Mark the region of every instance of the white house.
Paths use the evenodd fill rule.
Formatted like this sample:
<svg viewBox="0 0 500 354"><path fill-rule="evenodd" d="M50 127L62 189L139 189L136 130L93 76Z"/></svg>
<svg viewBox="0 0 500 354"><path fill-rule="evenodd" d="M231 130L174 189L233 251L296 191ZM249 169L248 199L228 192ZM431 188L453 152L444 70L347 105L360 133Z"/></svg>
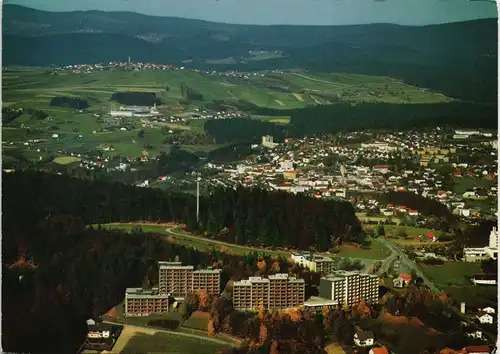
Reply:
<svg viewBox="0 0 500 354"><path fill-rule="evenodd" d="M291 254L291 258L294 262L299 264L310 269L312 271L316 271L316 263L312 260L312 256L310 253L304 252L300 252L302 253L293 253Z"/></svg>
<svg viewBox="0 0 500 354"><path fill-rule="evenodd" d="M58 138L59 137L58 134L54 134L53 133L52 138Z"/></svg>
<svg viewBox="0 0 500 354"><path fill-rule="evenodd" d="M485 308L478 310L488 314L495 314L495 309L491 307L485 307Z"/></svg>
<svg viewBox="0 0 500 354"><path fill-rule="evenodd" d="M356 346L363 347L373 346L374 342L374 336L372 331L368 331L358 330L354 335L353 339Z"/></svg>
<svg viewBox="0 0 500 354"><path fill-rule="evenodd" d="M482 337L482 332L481 330L477 330L475 331L466 333L467 336L473 338L477 339L481 339Z"/></svg>
<svg viewBox="0 0 500 354"><path fill-rule="evenodd" d="M476 316L480 323L485 324L492 324L493 322L493 316L487 313L485 313L481 311Z"/></svg>

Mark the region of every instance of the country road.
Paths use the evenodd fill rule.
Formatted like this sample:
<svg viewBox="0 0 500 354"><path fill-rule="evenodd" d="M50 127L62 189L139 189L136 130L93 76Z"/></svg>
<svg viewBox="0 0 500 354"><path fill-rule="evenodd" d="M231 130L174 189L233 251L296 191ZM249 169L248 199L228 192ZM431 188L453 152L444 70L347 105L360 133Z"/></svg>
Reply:
<svg viewBox="0 0 500 354"><path fill-rule="evenodd" d="M185 238L192 239L197 241L201 241L213 244L217 244L223 246L231 248L235 248L235 247L250 251L251 252L263 252L271 254L280 255L282 256L288 254L283 251L276 251L268 250L246 246L238 245L221 241L206 238L197 236L190 235L185 233L181 233L174 231L176 227L165 228L165 233L175 235Z"/></svg>
<svg viewBox="0 0 500 354"><path fill-rule="evenodd" d="M414 270L419 277L421 277L424 282L432 291L436 292L440 292L439 288L423 273L419 266L406 255L399 247L383 238L378 238L377 241L382 243L383 245L387 247L393 252L391 256L385 259L381 268L390 266L388 265L399 256L400 258L401 265L405 266L410 271Z"/></svg>

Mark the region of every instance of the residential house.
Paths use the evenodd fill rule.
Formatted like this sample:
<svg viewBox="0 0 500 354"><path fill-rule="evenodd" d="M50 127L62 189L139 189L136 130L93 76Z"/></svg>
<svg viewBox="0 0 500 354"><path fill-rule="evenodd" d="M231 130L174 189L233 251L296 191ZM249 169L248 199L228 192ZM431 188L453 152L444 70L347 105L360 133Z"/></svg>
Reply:
<svg viewBox="0 0 500 354"><path fill-rule="evenodd" d="M370 349L369 354L389 354L389 352L387 348L385 347L377 347L379 348L374 348Z"/></svg>
<svg viewBox="0 0 500 354"><path fill-rule="evenodd" d="M398 288L402 288L409 285L410 282L412 278L413 277L409 274L399 274L401 275L397 278L393 279L393 281L394 287Z"/></svg>
<svg viewBox="0 0 500 354"><path fill-rule="evenodd" d="M485 307L485 308L478 310L481 311L485 313L491 314L495 314L495 309L491 307Z"/></svg>
<svg viewBox="0 0 500 354"><path fill-rule="evenodd" d="M480 345L482 346L471 346L465 347L459 352L462 354L490 354L492 353L489 348L489 347L485 345Z"/></svg>
<svg viewBox="0 0 500 354"><path fill-rule="evenodd" d="M89 325L89 329L88 331L87 338L93 339L104 338L110 338L112 326L107 324L96 324L92 325Z"/></svg>
<svg viewBox="0 0 500 354"><path fill-rule="evenodd" d="M374 335L372 331L366 331L359 329L358 329L354 335L354 344L360 347L364 347L373 346L374 342Z"/></svg>
<svg viewBox="0 0 500 354"><path fill-rule="evenodd" d="M493 322L493 316L492 316L489 314L482 311L480 311L476 316L476 317L482 325L483 324L492 324Z"/></svg>
<svg viewBox="0 0 500 354"><path fill-rule="evenodd" d="M471 338L478 339L482 339L482 331L480 330L474 330L476 331L468 332L467 331L466 335Z"/></svg>

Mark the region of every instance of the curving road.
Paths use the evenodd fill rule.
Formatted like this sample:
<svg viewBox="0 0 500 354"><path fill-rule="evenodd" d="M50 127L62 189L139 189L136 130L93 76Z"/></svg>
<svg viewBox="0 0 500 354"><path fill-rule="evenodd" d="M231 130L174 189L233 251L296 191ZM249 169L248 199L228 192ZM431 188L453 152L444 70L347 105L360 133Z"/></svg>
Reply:
<svg viewBox="0 0 500 354"><path fill-rule="evenodd" d="M430 280L422 271L419 266L406 255L400 247L383 238L377 238L376 240L391 250L392 254L387 258L383 262L381 269L384 271L386 271L392 262L398 257L400 257L401 266L404 266L410 272L414 270L418 276L422 278L425 284L433 291L439 293L440 291L433 281Z"/></svg>

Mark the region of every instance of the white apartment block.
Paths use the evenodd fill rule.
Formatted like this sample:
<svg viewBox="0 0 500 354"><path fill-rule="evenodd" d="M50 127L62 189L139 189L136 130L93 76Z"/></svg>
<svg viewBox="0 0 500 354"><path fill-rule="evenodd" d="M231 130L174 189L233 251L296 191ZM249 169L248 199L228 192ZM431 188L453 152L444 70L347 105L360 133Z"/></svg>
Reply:
<svg viewBox="0 0 500 354"><path fill-rule="evenodd" d="M302 252L298 253L292 253L291 258L294 262L306 267L311 271L316 272L322 272L326 274L330 274L335 271L335 262L331 258L319 255L313 255L308 252Z"/></svg>
<svg viewBox="0 0 500 354"><path fill-rule="evenodd" d="M276 274L268 276L270 278L254 277L250 277L249 279L236 282L233 285L233 306L235 310L244 311L256 310L262 307L266 309L282 309L298 307L303 305L305 300L305 283L303 279L298 279L287 274Z"/></svg>
<svg viewBox="0 0 500 354"><path fill-rule="evenodd" d="M362 273L355 271L335 271L334 273L320 279L320 297L330 300L337 301L341 305L346 305L351 306L356 304L363 300L373 303L378 303L379 295L378 287L379 285L379 276L370 274Z"/></svg>

